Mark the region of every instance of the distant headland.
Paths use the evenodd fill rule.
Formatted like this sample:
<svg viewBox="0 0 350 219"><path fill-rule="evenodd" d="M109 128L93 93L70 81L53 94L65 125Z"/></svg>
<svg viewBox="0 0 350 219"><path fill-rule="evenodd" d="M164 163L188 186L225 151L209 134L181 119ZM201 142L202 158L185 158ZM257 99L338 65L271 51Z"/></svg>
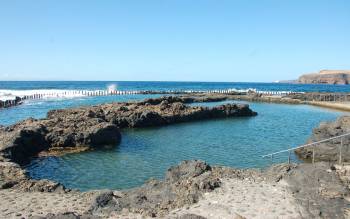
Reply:
<svg viewBox="0 0 350 219"><path fill-rule="evenodd" d="M298 79L294 80L289 80L277 81L280 83L288 83L309 84L339 84L346 85L350 84L350 70L322 70L317 73L310 73L301 75Z"/></svg>

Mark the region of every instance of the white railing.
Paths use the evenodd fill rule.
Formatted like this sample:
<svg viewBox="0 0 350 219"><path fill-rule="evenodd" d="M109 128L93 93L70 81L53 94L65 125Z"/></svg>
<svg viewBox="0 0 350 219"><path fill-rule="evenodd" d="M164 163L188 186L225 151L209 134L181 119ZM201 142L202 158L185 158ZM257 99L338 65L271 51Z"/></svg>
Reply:
<svg viewBox="0 0 350 219"><path fill-rule="evenodd" d="M339 148L339 164L342 164L342 152L343 142L343 138L347 136L350 136L350 133L346 133L341 135L329 138L315 142L314 142L307 144L280 151L268 154L262 156L262 158L271 158L271 162L273 162L273 158L274 156L279 154L288 152L288 163L290 163L291 159L291 152L301 148L312 147L312 163L316 162L315 161L315 149L318 144L330 141L336 139L340 139L341 140Z"/></svg>

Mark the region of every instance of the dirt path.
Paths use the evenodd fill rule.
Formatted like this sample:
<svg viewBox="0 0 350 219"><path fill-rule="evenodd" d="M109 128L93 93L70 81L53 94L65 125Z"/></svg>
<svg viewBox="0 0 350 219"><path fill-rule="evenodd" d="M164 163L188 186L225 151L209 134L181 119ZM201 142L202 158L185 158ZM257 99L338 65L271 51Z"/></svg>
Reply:
<svg viewBox="0 0 350 219"><path fill-rule="evenodd" d="M301 218L298 207L293 197L284 185L261 182L260 183L237 179L224 179L222 187L210 193L206 193L203 199L199 201L199 203L189 207L188 209L184 208L175 210L170 213L174 218L186 214L196 214L207 218L220 219L231 218L235 215L240 215L243 217L251 219L256 218L266 219L271 218L282 218L286 219Z"/></svg>
<svg viewBox="0 0 350 219"><path fill-rule="evenodd" d="M63 193L21 192L19 193L18 191L10 189L0 190L0 218L27 218L31 216L44 216L49 213L72 212L82 213L86 211L89 207L91 202L91 197L89 193Z"/></svg>

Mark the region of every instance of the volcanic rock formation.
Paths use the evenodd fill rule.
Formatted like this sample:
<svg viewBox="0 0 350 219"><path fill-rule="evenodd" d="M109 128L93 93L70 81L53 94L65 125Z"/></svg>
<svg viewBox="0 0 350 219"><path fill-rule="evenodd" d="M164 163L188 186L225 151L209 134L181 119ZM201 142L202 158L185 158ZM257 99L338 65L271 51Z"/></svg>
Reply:
<svg viewBox="0 0 350 219"><path fill-rule="evenodd" d="M349 84L350 80L350 70L323 70L318 73L306 74L299 77L298 82L298 83L309 84Z"/></svg>
<svg viewBox="0 0 350 219"><path fill-rule="evenodd" d="M121 138L119 128L125 128L157 126L181 122L214 118L218 118L240 116L253 116L257 114L251 110L248 105L240 104L229 104L208 108L210 107L190 106L184 104L185 100L175 97L164 97L162 98L145 100L140 102L126 103L114 103L60 110L55 110L49 111L46 119L35 119L31 118L7 127L0 127L0 160L13 161L22 164L26 162L33 156L44 150L53 149L63 149L81 147L97 147L107 145L115 145L119 143Z"/></svg>

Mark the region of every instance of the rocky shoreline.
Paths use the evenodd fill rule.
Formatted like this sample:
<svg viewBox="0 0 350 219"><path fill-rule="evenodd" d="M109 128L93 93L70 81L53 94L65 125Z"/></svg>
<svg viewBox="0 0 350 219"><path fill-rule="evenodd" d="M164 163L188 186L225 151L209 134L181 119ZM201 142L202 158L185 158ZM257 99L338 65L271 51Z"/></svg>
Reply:
<svg viewBox="0 0 350 219"><path fill-rule="evenodd" d="M106 144L116 144L121 138L119 128L144 127L205 119L235 116L252 116L257 115L247 105L227 104L211 108L185 105L189 103L231 100L244 96L239 95L185 95L174 97L166 97L130 103L117 103L63 110L54 110L49 112L47 118L39 120L29 119L8 127L0 127L0 218L118 218L177 218L182 219L233 218L350 218L350 191L350 165L345 164L341 166L327 162L292 164L278 164L264 170L256 169L237 169L225 167L211 166L202 161L185 161L169 169L165 174L164 180L151 179L142 186L132 189L120 191L107 190L83 192L68 189L59 183L46 180L38 180L30 179L20 165L28 161L32 156L49 149L82 149L87 146L96 147ZM344 117L335 122L322 125L316 130L310 140L315 140L328 136L346 132L350 129L350 117ZM335 154L329 153L326 158L321 155L317 161L327 161ZM243 98L260 101L259 96L250 95ZM308 159L309 151L296 152ZM350 153L344 153L344 160L348 161ZM111 134L115 137L110 139Z"/></svg>
<svg viewBox="0 0 350 219"><path fill-rule="evenodd" d="M314 157L315 161L319 161L334 162L339 161L339 154L341 149L342 154L342 162L350 162L350 150L349 146L350 142L350 135L342 138L343 143L343 147L341 148L341 140L340 138L317 144L314 148L310 147L302 148L295 151L296 154L302 159L307 161L311 161L313 152L313 149L315 152ZM320 124L319 127L315 128L311 137L309 138L308 143L314 142L337 136L346 134L350 132L350 116L343 116L332 122L325 122Z"/></svg>
<svg viewBox="0 0 350 219"><path fill-rule="evenodd" d="M208 218L348 218L350 214L349 190L350 166L334 166L327 163L306 164L281 164L275 165L265 170L251 169L243 170L225 167L211 166L202 161L185 161L173 167L166 172L164 180L150 180L138 188L120 191L105 190L85 192L71 191L58 184L44 180L32 181L31 185L37 186L15 186L0 189L0 218L54 218L58 219L81 218L169 218L177 219Z"/></svg>

